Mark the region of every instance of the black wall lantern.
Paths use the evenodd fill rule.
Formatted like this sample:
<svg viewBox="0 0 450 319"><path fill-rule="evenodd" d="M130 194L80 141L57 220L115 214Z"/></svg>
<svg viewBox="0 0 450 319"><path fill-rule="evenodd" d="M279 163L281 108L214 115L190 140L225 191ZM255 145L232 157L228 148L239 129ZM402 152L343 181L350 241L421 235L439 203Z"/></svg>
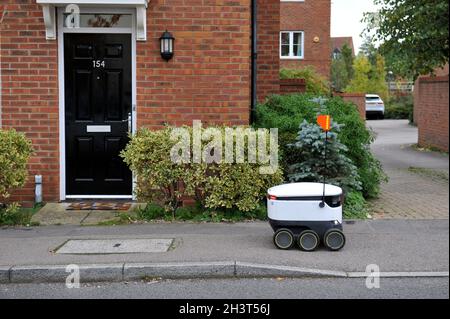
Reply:
<svg viewBox="0 0 450 319"><path fill-rule="evenodd" d="M162 58L168 61L173 58L174 52L174 41L175 39L171 33L166 30L162 35L160 38L161 54Z"/></svg>

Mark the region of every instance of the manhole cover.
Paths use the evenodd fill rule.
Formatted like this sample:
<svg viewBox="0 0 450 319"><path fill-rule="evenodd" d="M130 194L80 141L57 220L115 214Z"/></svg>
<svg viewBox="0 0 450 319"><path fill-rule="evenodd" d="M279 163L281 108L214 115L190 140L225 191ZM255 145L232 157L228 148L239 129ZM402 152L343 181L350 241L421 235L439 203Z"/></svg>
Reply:
<svg viewBox="0 0 450 319"><path fill-rule="evenodd" d="M55 252L58 254L116 254L139 253L154 253L167 252L173 241L173 239L109 239L103 240L97 239L99 240L69 240Z"/></svg>

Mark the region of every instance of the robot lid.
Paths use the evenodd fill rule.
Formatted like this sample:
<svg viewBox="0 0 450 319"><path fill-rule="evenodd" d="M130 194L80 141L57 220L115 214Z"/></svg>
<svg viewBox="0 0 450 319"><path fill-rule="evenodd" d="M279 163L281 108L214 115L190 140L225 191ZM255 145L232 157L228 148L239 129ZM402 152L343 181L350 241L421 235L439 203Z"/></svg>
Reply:
<svg viewBox="0 0 450 319"><path fill-rule="evenodd" d="M298 197L323 196L323 183L290 183L273 187L268 190L268 194L277 197ZM325 196L340 196L342 193L342 188L333 185L327 184L325 186Z"/></svg>

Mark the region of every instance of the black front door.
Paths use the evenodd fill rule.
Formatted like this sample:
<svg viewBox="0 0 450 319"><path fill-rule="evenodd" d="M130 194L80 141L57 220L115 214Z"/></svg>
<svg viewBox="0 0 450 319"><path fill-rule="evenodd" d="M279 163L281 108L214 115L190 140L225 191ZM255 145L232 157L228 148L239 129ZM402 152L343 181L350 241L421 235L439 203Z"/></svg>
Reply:
<svg viewBox="0 0 450 319"><path fill-rule="evenodd" d="M131 35L119 34L64 34L65 80L65 113L66 157L66 195L132 195L132 179L130 171L119 156L120 151L124 148L128 140L128 132L131 128L128 119L132 110L131 53Z"/></svg>

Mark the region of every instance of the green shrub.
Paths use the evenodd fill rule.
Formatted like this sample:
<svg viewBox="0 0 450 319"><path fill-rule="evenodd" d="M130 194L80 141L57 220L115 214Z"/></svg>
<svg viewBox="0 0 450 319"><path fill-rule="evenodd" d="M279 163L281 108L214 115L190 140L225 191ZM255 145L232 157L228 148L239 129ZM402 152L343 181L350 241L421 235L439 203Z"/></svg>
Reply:
<svg viewBox="0 0 450 319"><path fill-rule="evenodd" d="M21 225L36 225L36 223L31 221L32 216L43 206L38 204L31 208L22 208L18 203L12 203L8 205L0 204L0 225L12 226Z"/></svg>
<svg viewBox="0 0 450 319"><path fill-rule="evenodd" d="M301 124L299 132L295 142L287 146L290 152L296 155L297 161L288 167L288 173L287 177L290 182L312 182L323 181L325 177L328 183L342 187L347 192L361 190L357 169L352 162L346 155L347 147L339 141L338 137L341 126L336 123L332 123L332 129L328 134L325 150L325 133L318 124L307 123L305 119ZM326 165L323 157L326 151Z"/></svg>
<svg viewBox="0 0 450 319"><path fill-rule="evenodd" d="M184 220L191 220L199 222L235 222L247 220L267 220L267 210L265 206L261 203L258 204L255 209L245 212L234 209L228 209L222 208L218 209L202 208L198 205L191 207L183 207L181 214L177 212L177 219Z"/></svg>
<svg viewBox="0 0 450 319"><path fill-rule="evenodd" d="M191 206L178 207L175 214L175 220L184 221L188 220L198 222L236 222L246 220L267 220L267 208L261 203L258 204L255 209L247 212L243 212L235 209L212 209L203 207L197 201L195 205ZM166 212L166 210L160 205L152 203L148 203L145 207L138 210L136 221L172 220L172 216Z"/></svg>
<svg viewBox="0 0 450 319"><path fill-rule="evenodd" d="M164 208L161 206L157 204L152 203L148 203L144 208L141 208L137 210L137 218L140 220L144 220L149 221L153 220L162 219L166 216L166 212Z"/></svg>
<svg viewBox="0 0 450 319"><path fill-rule="evenodd" d="M15 131L14 129L10 130L4 130L0 129L0 202L4 199L8 198L10 195L9 191L14 188L22 187L25 184L27 176L27 163L33 151L30 140L26 138L24 134Z"/></svg>
<svg viewBox="0 0 450 319"><path fill-rule="evenodd" d="M388 100L385 106L385 119L411 119L413 111L413 98L412 94L407 96L392 97Z"/></svg>
<svg viewBox="0 0 450 319"><path fill-rule="evenodd" d="M139 200L160 204L167 212L171 212L173 220L184 196L194 197L204 208L215 209L226 209L237 210L241 212L250 212L257 208L261 199L265 196L267 189L283 181L281 170L277 170L272 174L260 174L260 168L267 165L259 163L249 163L245 156L246 162L237 164L229 164L224 162L207 164L203 162L198 164L190 162L178 164L171 159L171 150L179 141L171 138L172 129L168 128L157 131L152 131L144 128L137 132L121 155L137 178L135 191ZM193 133L192 128L185 127L189 133L189 140L193 141ZM222 135L222 142L227 127L217 127ZM203 148L211 142L210 140L202 140ZM192 145L190 145L189 154L193 154Z"/></svg>
<svg viewBox="0 0 450 319"><path fill-rule="evenodd" d="M280 79L304 79L306 83L306 93L318 95L330 95L330 85L328 81L324 77L317 73L315 69L311 66L309 66L299 69L287 69L285 68L280 70Z"/></svg>
<svg viewBox="0 0 450 319"><path fill-rule="evenodd" d="M174 214L176 209L180 205L182 197L185 195L186 190L180 185L180 181L184 180L187 173L184 165L178 165L171 161L170 152L171 148L174 144L170 137L170 129L166 128L159 131L154 131L146 129L141 129L131 140L121 155L129 166L137 178L136 188L135 189L138 199L157 203L160 201L167 211Z"/></svg>
<svg viewBox="0 0 450 319"><path fill-rule="evenodd" d="M360 192L351 192L346 194L343 208L343 212L344 218L349 219L364 219L368 217L369 212L366 201Z"/></svg>
<svg viewBox="0 0 450 319"><path fill-rule="evenodd" d="M285 175L289 174L286 170L290 165L297 162L294 154L288 150L287 145L293 143L297 135L299 125L305 120L310 123L315 123L317 115L326 113L331 115L333 121L342 124L341 130L339 134L339 139L347 148L346 155L353 163L357 168L361 184L363 194L366 198L375 197L379 191L379 186L381 182L386 180L386 176L382 170L381 164L372 154L369 147L374 139L374 134L366 126L364 121L362 120L356 107L353 103L345 102L339 97L331 98L327 100L322 108L316 103L311 100L315 97L309 94L294 94L290 95L274 95L270 97L262 104L258 105L255 117L255 127L275 128L279 128L281 162L285 170Z"/></svg>
<svg viewBox="0 0 450 319"><path fill-rule="evenodd" d="M0 225L14 225L19 224L18 218L19 220L20 218L19 210L19 206L17 203L13 203L7 206L5 205L0 205Z"/></svg>
<svg viewBox="0 0 450 319"><path fill-rule="evenodd" d="M195 208L196 207L191 207L187 206L185 207L179 207L176 212L177 219L182 220L189 220L193 219L194 216L198 214L198 213Z"/></svg>

